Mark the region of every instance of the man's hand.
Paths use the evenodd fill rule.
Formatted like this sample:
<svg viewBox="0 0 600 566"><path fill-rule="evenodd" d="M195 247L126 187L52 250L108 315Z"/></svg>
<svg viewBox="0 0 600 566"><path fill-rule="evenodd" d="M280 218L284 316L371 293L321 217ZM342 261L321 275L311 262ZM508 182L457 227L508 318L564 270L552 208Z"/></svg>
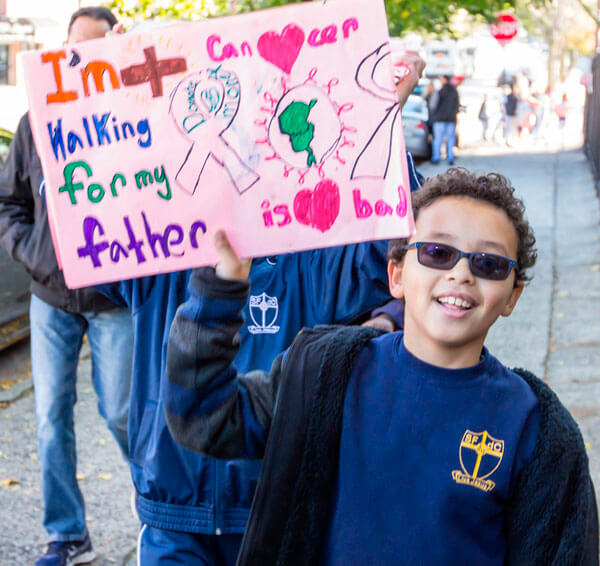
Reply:
<svg viewBox="0 0 600 566"><path fill-rule="evenodd" d="M396 88L400 105L403 106L417 84L422 75L425 68L425 62L417 53L411 52L406 52L400 61L394 62L394 67L402 67L404 70L404 75L396 85Z"/></svg>
<svg viewBox="0 0 600 566"><path fill-rule="evenodd" d="M244 281L248 279L252 259L240 259L228 239L224 231L218 230L215 234L215 247L220 256L220 260L215 269L218 276L223 279Z"/></svg>

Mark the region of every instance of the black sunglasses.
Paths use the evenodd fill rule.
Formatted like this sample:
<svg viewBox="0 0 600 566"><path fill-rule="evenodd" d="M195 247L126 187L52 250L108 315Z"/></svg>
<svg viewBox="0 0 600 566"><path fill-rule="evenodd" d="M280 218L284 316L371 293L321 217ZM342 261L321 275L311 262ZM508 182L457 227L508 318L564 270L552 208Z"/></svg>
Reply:
<svg viewBox="0 0 600 566"><path fill-rule="evenodd" d="M506 280L512 269L517 265L515 260L499 255L483 252L464 252L450 245L432 242L415 242L404 247L404 250L417 249L417 257L420 264L433 269L450 270L464 257L468 258L469 266L472 274L478 277L491 280Z"/></svg>

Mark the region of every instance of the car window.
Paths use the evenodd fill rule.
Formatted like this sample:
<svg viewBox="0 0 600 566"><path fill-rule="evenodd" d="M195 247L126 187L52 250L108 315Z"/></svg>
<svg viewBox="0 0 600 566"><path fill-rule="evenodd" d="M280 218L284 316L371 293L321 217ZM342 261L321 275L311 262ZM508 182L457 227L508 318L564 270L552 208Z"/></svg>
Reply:
<svg viewBox="0 0 600 566"><path fill-rule="evenodd" d="M409 98L403 107L403 111L409 112L418 113L424 112L424 104L422 101Z"/></svg>

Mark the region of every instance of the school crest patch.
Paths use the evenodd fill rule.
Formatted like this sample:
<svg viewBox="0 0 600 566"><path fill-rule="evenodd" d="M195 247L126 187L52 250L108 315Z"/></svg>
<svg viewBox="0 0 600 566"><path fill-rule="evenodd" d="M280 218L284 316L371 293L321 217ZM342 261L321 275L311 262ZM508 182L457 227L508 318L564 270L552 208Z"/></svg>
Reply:
<svg viewBox="0 0 600 566"><path fill-rule="evenodd" d="M487 431L477 432L466 430L460 443L459 454L460 463L462 470L452 470L452 478L456 483L471 486L486 492L492 491L495 486L495 482L488 478L498 469L504 454L504 441L492 437Z"/></svg>
<svg viewBox="0 0 600 566"><path fill-rule="evenodd" d="M279 312L278 297L272 297L263 292L262 294L249 296L249 310L253 325L249 325L248 329L251 334L275 334L280 330L280 326L275 325Z"/></svg>

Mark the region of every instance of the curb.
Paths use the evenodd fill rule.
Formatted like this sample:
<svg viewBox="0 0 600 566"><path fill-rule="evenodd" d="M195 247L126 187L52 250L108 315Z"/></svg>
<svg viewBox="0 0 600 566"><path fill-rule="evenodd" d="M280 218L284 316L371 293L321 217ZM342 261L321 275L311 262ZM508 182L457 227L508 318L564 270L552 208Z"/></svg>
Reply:
<svg viewBox="0 0 600 566"><path fill-rule="evenodd" d="M31 377L29 377L24 380L14 385L8 389L0 392L0 403L11 403L17 400L24 394L28 392L33 389L33 382Z"/></svg>
<svg viewBox="0 0 600 566"><path fill-rule="evenodd" d="M135 547L129 551L122 560L121 562L121 566L136 566L137 562L136 558L137 552L137 547Z"/></svg>
<svg viewBox="0 0 600 566"><path fill-rule="evenodd" d="M19 382L6 390L0 391L0 403L5 403L9 404L17 400L34 388L32 377L29 377ZM79 360L80 362L91 357L91 351L89 345L86 340L81 349Z"/></svg>

